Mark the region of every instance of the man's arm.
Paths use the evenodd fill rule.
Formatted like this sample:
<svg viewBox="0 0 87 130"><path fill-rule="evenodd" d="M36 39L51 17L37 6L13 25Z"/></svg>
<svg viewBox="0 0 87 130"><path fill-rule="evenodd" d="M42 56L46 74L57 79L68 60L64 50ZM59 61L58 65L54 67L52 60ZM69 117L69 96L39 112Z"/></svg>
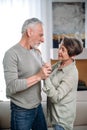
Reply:
<svg viewBox="0 0 87 130"><path fill-rule="evenodd" d="M27 79L27 83L28 87L30 87L40 81L47 78L49 76L51 72L51 66L50 65L46 63L40 70L37 74L28 78Z"/></svg>

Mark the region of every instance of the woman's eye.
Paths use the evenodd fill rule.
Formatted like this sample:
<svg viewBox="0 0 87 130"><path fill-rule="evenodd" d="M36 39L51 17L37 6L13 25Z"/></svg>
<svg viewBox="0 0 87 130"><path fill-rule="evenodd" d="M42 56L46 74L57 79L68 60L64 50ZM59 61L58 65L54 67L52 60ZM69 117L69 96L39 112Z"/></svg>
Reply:
<svg viewBox="0 0 87 130"><path fill-rule="evenodd" d="M62 49L63 53L65 51L63 47Z"/></svg>

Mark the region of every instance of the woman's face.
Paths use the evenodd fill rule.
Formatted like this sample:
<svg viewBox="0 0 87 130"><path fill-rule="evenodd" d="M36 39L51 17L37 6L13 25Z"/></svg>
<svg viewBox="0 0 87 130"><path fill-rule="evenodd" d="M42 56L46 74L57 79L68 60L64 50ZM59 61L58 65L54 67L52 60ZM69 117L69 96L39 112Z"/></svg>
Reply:
<svg viewBox="0 0 87 130"><path fill-rule="evenodd" d="M58 60L62 61L66 61L66 60L70 59L70 55L69 57L67 49L64 47L63 43L61 43L59 48L58 51Z"/></svg>

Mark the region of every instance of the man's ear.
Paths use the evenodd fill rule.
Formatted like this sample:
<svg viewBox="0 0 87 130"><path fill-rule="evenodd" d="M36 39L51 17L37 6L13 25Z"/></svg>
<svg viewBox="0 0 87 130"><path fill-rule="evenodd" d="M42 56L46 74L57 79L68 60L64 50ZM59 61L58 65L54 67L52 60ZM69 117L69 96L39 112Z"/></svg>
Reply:
<svg viewBox="0 0 87 130"><path fill-rule="evenodd" d="M28 29L27 29L26 33L28 34L26 35L30 37L31 36L33 32L31 28L30 28Z"/></svg>

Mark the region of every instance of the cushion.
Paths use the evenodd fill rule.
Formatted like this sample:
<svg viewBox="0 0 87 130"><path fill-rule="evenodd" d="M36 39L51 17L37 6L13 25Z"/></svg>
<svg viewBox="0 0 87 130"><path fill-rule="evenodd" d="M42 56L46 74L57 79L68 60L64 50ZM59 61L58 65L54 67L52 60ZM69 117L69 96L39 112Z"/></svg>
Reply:
<svg viewBox="0 0 87 130"><path fill-rule="evenodd" d="M83 125L81 126L86 125L87 127L87 91L78 91L77 94L77 102L76 113L75 126L80 126Z"/></svg>
<svg viewBox="0 0 87 130"><path fill-rule="evenodd" d="M1 102L0 103L0 129L3 128L3 129L8 128L6 129L10 128L10 101L3 101Z"/></svg>

